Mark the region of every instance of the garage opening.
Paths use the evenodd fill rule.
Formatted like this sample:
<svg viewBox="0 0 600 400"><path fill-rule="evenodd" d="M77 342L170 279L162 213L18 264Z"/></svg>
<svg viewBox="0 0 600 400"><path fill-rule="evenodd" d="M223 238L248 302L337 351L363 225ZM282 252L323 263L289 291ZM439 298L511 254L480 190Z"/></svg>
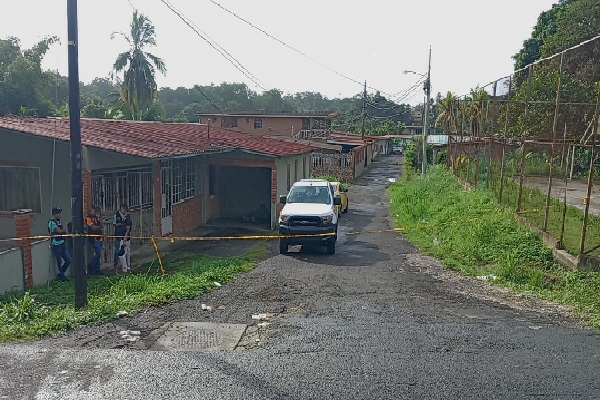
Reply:
<svg viewBox="0 0 600 400"><path fill-rule="evenodd" d="M264 168L223 166L219 167L220 217L217 222L225 224L251 224L251 225L270 228L271 222L271 168Z"/></svg>

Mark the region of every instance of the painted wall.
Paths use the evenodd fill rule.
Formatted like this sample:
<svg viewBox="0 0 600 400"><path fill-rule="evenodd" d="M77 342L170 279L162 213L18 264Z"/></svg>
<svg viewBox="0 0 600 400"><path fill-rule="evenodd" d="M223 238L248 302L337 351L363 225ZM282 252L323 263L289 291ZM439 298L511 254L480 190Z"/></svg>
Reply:
<svg viewBox="0 0 600 400"><path fill-rule="evenodd" d="M50 248L48 239L44 241L32 243L32 268L34 285L39 285L46 284L50 280L54 280L58 272L55 259ZM70 267L67 276L72 272Z"/></svg>
<svg viewBox="0 0 600 400"><path fill-rule="evenodd" d="M70 149L68 143L57 140L55 152L52 139L42 138L0 129L0 165L19 165L40 168L41 200L42 212L34 216L31 227L33 235L47 235L47 223L51 215L51 208L56 205L63 207L62 219L65 223L71 220L70 203L71 194L70 183ZM14 221L10 218L0 218L0 235L14 235ZM54 174L54 193L52 193L53 169L53 153L55 153Z"/></svg>
<svg viewBox="0 0 600 400"><path fill-rule="evenodd" d="M152 161L148 159L113 152L101 149L86 147L85 154L87 158L87 169L92 171L105 169L142 166L150 167Z"/></svg>
<svg viewBox="0 0 600 400"><path fill-rule="evenodd" d="M24 280L23 269L22 252L20 248L15 248L0 253L0 294L13 291L24 291Z"/></svg>

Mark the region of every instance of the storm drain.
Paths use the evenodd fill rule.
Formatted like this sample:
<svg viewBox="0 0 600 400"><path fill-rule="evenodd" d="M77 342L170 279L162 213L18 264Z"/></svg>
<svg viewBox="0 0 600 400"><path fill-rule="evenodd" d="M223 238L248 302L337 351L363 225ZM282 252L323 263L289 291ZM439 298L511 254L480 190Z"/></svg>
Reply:
<svg viewBox="0 0 600 400"><path fill-rule="evenodd" d="M161 329L162 333L150 347L150 350L167 351L192 351L215 350L234 350L240 340L246 329L246 324L225 324L202 322L177 322L175 323L170 323Z"/></svg>

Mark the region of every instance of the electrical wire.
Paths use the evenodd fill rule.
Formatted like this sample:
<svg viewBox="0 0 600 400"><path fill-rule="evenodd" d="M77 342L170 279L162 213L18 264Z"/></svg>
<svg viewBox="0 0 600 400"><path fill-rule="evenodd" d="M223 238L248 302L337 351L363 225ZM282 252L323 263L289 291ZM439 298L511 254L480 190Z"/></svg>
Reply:
<svg viewBox="0 0 600 400"><path fill-rule="evenodd" d="M202 90L199 85L195 85L195 87L194 88L199 91L202 96L221 114L225 114L224 113L218 106L214 104L211 100Z"/></svg>
<svg viewBox="0 0 600 400"><path fill-rule="evenodd" d="M287 43L254 24L248 20L242 17L235 12L230 10L213 0L208 0L213 4L241 21L247 24L254 29L264 34L268 37L278 42L287 48L316 63L337 75L347 80L362 86L364 85L364 83L345 74L338 71L313 57ZM393 97L389 93L367 85L367 88L384 94L389 97Z"/></svg>
<svg viewBox="0 0 600 400"><path fill-rule="evenodd" d="M197 27L194 22L187 18L181 11L176 8L167 0L159 0L168 8L191 29L203 40L206 42L224 58L228 61L245 76L266 93L286 106L289 107L292 111L299 112L296 108L287 102L281 97L274 95L271 91L266 89L265 85L255 76L240 62L215 41L209 37L206 33Z"/></svg>

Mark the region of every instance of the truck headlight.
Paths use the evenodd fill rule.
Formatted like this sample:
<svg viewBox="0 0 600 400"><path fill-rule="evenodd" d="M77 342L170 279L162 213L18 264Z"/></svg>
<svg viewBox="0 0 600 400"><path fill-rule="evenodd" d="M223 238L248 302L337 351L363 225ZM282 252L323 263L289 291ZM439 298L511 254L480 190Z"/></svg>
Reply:
<svg viewBox="0 0 600 400"><path fill-rule="evenodd" d="M322 223L326 224L334 222L333 221L334 214L332 213L330 214L325 216L321 216L322 222Z"/></svg>
<svg viewBox="0 0 600 400"><path fill-rule="evenodd" d="M280 215L279 220L279 224L287 224L289 220L290 217L287 215Z"/></svg>

